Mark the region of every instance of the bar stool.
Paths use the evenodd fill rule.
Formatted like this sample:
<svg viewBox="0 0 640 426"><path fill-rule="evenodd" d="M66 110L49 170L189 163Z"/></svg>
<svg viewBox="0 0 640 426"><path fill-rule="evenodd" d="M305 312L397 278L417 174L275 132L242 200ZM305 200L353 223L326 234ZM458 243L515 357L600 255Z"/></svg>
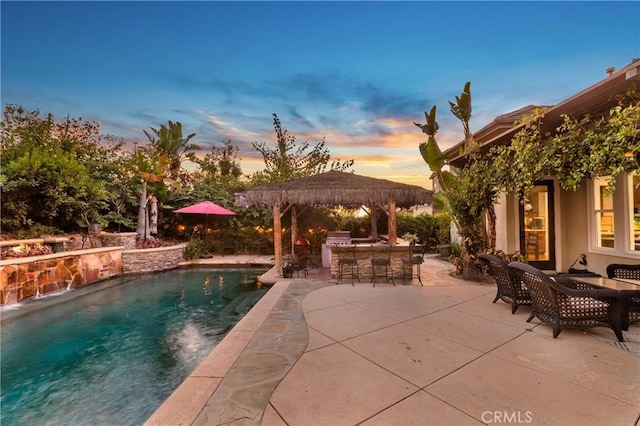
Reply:
<svg viewBox="0 0 640 426"><path fill-rule="evenodd" d="M424 251L420 252L415 252L415 243L411 242L409 245L409 250L408 257L402 258L403 268L403 281L405 281L407 276L408 275L410 280L416 277L419 281L422 287L423 285L421 278L421 265L424 261ZM413 270L414 265L416 268L416 275L414 275ZM405 271L409 267L409 274Z"/></svg>
<svg viewBox="0 0 640 426"><path fill-rule="evenodd" d="M379 277L384 277L387 283L389 282L389 277L394 286L396 285L393 276L393 270L391 265L391 261L390 257L391 253L391 245L385 250L387 254L381 255L376 255L376 251L373 245L371 247L373 255L371 260L371 264L372 272L371 281L375 288L376 278ZM377 273L384 268L384 274Z"/></svg>
<svg viewBox="0 0 640 426"><path fill-rule="evenodd" d="M343 280L346 268L350 271L348 273L351 278L352 286L354 286L354 279L357 279L360 283L358 265L356 255L356 247L354 244L352 247L346 248L343 250L338 251L338 275L336 284L338 284Z"/></svg>

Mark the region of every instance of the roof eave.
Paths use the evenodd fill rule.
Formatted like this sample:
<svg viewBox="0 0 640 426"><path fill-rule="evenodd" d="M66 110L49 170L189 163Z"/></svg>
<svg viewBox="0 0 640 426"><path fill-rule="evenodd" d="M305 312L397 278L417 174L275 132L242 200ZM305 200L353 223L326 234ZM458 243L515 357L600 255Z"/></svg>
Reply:
<svg viewBox="0 0 640 426"><path fill-rule="evenodd" d="M563 121L563 116L568 115L575 118L581 118L587 114L602 115L616 104L618 96L623 95L631 88L640 81L640 60L635 60L628 65L595 84L568 98L545 111L542 132L545 137L549 137ZM516 133L523 128L525 124L519 124L484 143L480 146L481 152L487 152L492 146L509 144ZM462 167L466 162L466 154L458 155L463 142L443 152L449 159L449 164L455 167Z"/></svg>

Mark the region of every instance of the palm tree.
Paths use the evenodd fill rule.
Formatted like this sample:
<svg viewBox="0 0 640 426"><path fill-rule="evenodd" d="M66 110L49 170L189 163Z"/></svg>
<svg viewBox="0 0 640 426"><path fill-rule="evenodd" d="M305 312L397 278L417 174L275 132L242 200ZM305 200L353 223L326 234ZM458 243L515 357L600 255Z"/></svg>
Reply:
<svg viewBox="0 0 640 426"><path fill-rule="evenodd" d="M147 196L147 186L154 183L163 182L168 176L167 172L170 162L167 156L163 152L159 152L149 149L141 148L134 151L132 158L132 167L136 172L141 181L140 198L136 231L138 240L150 238L149 214L147 210L147 205L153 195Z"/></svg>
<svg viewBox="0 0 640 426"><path fill-rule="evenodd" d="M193 151L200 150L199 146L194 144L190 144L190 140L196 135L195 133L189 134L185 139L183 136L182 126L180 122L176 122L168 121L168 127L162 124L159 130L151 127L151 132L143 131L156 151L164 153L169 160L169 176L173 181L177 180L181 168L182 162L188 159L192 160L196 157Z"/></svg>
<svg viewBox="0 0 640 426"><path fill-rule="evenodd" d="M149 141L152 149L155 153L157 159L161 159L164 164L156 164L157 167L165 167L160 178L159 174L154 174L159 180L154 182L163 182L170 181L174 188L176 188L182 164L186 159L193 161L195 160L195 151L200 149L199 146L190 143L190 140L197 134L193 133L184 138L183 134L181 122L176 122L168 121L168 126L162 124L159 129L151 127L151 132L143 130ZM158 201L154 194L150 194L145 201L145 205L151 199L155 200L153 206L156 210L153 218L157 224L158 219L157 202ZM148 212L144 211L139 211L138 235L140 235L140 220L147 220L148 216ZM144 226L144 238L148 238L148 231L150 227ZM158 204L162 205L162 201Z"/></svg>

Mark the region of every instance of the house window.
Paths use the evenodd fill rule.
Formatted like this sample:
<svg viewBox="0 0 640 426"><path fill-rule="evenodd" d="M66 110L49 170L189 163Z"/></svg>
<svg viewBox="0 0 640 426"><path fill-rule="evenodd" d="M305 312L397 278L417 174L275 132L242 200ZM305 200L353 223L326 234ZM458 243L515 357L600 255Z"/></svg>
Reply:
<svg viewBox="0 0 640 426"><path fill-rule="evenodd" d="M600 253L625 257L639 258L640 252L640 175L633 173L619 175L616 181L616 188L614 192L607 189L607 177L601 177L590 181L589 202L591 214L589 218L590 235L589 239L591 249Z"/></svg>
<svg viewBox="0 0 640 426"><path fill-rule="evenodd" d="M640 176L633 174L629 174L627 182L627 194L629 218L628 234L629 236L629 250L639 252L640 250Z"/></svg>
<svg viewBox="0 0 640 426"><path fill-rule="evenodd" d="M593 190L594 188L594 209L596 233L596 246L603 248L614 248L614 211L613 194L607 190L607 183L605 178L601 177L594 180Z"/></svg>

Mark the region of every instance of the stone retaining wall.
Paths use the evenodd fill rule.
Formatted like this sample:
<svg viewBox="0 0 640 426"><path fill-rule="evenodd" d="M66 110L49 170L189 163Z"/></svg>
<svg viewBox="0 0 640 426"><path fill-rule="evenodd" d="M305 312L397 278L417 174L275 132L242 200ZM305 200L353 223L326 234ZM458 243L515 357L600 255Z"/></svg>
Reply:
<svg viewBox="0 0 640 426"><path fill-rule="evenodd" d="M110 278L122 274L122 247L111 247L59 253L21 258L12 258L0 261L0 305L15 303L28 299L63 290Z"/></svg>
<svg viewBox="0 0 640 426"><path fill-rule="evenodd" d="M123 274L154 272L175 268L183 261L183 251L187 244L186 242L175 246L146 249L126 250L122 252Z"/></svg>
<svg viewBox="0 0 640 426"><path fill-rule="evenodd" d="M113 247L122 246L126 250L130 250L135 249L136 245L136 232L120 233L113 233L101 232L98 237L103 247Z"/></svg>
<svg viewBox="0 0 640 426"><path fill-rule="evenodd" d="M123 250L123 246L114 246L49 254L47 255L0 260L0 305L10 304L42 296L46 294L84 285L125 274L147 273L177 268L183 260L183 253L186 243L167 247ZM110 234L118 238L108 240L111 244L131 240L130 235L122 234ZM135 233L131 233L133 246L135 249Z"/></svg>

